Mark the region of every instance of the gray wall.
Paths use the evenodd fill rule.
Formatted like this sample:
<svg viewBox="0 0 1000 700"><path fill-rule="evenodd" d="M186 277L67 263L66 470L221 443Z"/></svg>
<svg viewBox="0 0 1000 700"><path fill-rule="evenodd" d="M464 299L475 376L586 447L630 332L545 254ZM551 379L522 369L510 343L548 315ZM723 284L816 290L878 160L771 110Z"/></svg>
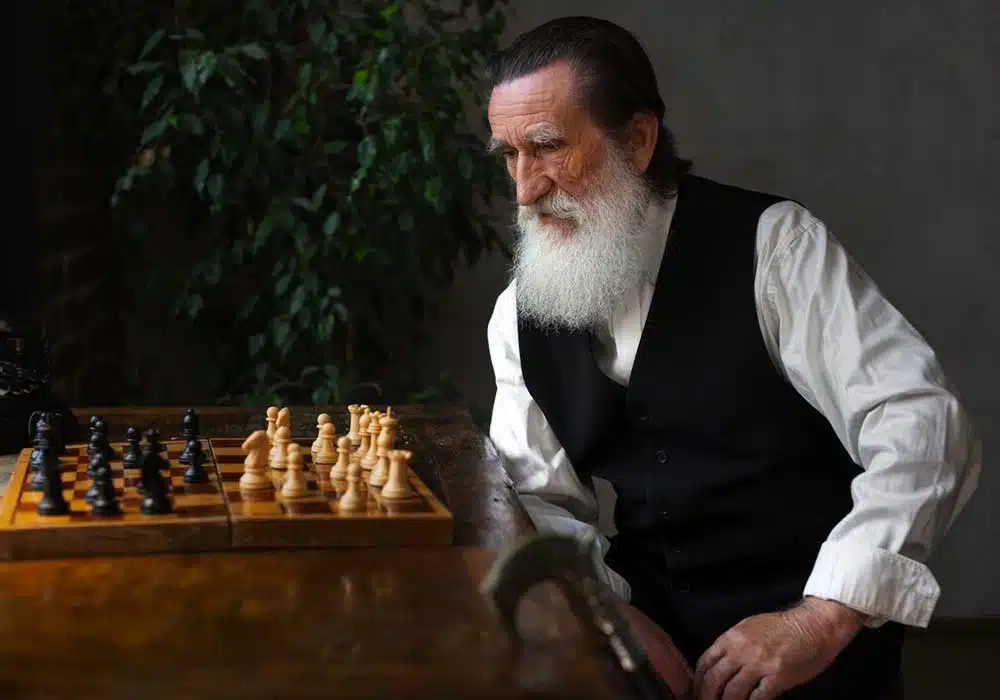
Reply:
<svg viewBox="0 0 1000 700"><path fill-rule="evenodd" d="M936 347L947 370L962 391L985 439L987 462L979 496L931 562L944 589L939 614L950 616L1000 615L1000 520L991 514L1000 508L1000 479L996 470L1000 448L1000 292L1000 15L996 0L777 1L762 3L721 0L707 2L633 1L519 1L509 34L561 14L591 14L617 21L637 33L651 54L683 153L696 161L698 173L751 187L780 192L803 201L825 220L886 293ZM453 368L472 403L488 407L493 390L484 330L495 297L504 284L504 262L491 260L462 276L440 323L439 343L429 362Z"/></svg>

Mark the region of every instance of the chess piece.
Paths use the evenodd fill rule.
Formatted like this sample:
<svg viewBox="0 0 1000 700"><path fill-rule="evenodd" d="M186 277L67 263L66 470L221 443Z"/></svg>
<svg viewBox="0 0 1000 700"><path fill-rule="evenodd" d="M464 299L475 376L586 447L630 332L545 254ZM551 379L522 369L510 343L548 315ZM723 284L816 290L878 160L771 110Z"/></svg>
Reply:
<svg viewBox="0 0 1000 700"><path fill-rule="evenodd" d="M356 459L349 464L347 476L347 489L338 501L338 509L342 512L356 512L365 510L366 504L366 499L363 490L362 475L362 468Z"/></svg>
<svg viewBox="0 0 1000 700"><path fill-rule="evenodd" d="M87 472L91 479L91 485L84 497L85 502L92 505L98 495L98 474L103 470L110 472L110 465L105 456L102 452L98 451L88 462Z"/></svg>
<svg viewBox="0 0 1000 700"><path fill-rule="evenodd" d="M371 413L368 406L363 406L363 411L360 416L358 423L358 447L353 454L360 460L366 454L369 448L370 437L369 430L369 426L371 418Z"/></svg>
<svg viewBox="0 0 1000 700"><path fill-rule="evenodd" d="M347 478L350 462L350 452L351 446L349 437L345 436L337 439L337 450L338 458L335 465L331 468L330 475L330 480L333 481L343 480Z"/></svg>
<svg viewBox="0 0 1000 700"><path fill-rule="evenodd" d="M313 455L313 463L317 466L330 466L336 463L338 456L335 439L335 430L332 422L324 424L320 431L319 439L320 443L318 451Z"/></svg>
<svg viewBox="0 0 1000 700"><path fill-rule="evenodd" d="M305 496L307 491L307 483L303 468L303 464L300 445L293 443L287 448L287 471L284 483L281 490L281 495L283 499L296 499Z"/></svg>
<svg viewBox="0 0 1000 700"><path fill-rule="evenodd" d="M332 424L331 417L326 413L321 413L317 418L317 436L311 447L311 451L314 460L320 449L322 442L322 434L323 426L327 424Z"/></svg>
<svg viewBox="0 0 1000 700"><path fill-rule="evenodd" d="M376 462L369 477L369 486L380 487L387 483L389 470L389 453L393 448L395 433L398 421L391 417L391 407L380 421L380 431L377 438L376 457Z"/></svg>
<svg viewBox="0 0 1000 700"><path fill-rule="evenodd" d="M44 451L40 444L40 432L39 427L45 423L51 435L51 425L47 413L36 413L32 415L30 434L33 446L33 449L29 458L29 463L33 473L32 479L29 488L36 491L43 490L45 482L45 474L43 468L45 457Z"/></svg>
<svg viewBox="0 0 1000 700"><path fill-rule="evenodd" d="M97 437L98 447L103 453L109 462L116 458L116 454L111 446L108 435L108 426L102 417L98 419L93 426L91 437L93 441L95 434Z"/></svg>
<svg viewBox="0 0 1000 700"><path fill-rule="evenodd" d="M283 470L287 467L287 456L288 448L291 442L290 429L286 426L281 426L276 429L274 440L274 446L271 451L269 461L269 465L272 469Z"/></svg>
<svg viewBox="0 0 1000 700"><path fill-rule="evenodd" d="M274 436L277 426L277 422L278 408L275 406L269 406L266 412L266 417L267 425L266 434L269 441L269 445L273 445Z"/></svg>
<svg viewBox="0 0 1000 700"><path fill-rule="evenodd" d="M278 412L277 417L276 428L287 427L291 431L290 416L290 410L286 407L282 407Z"/></svg>
<svg viewBox="0 0 1000 700"><path fill-rule="evenodd" d="M159 453L151 450L159 443L155 441L146 445L146 451L142 457L140 466L141 472L141 481L143 498L140 505L140 512L149 515L170 513L172 508L168 493L168 485L161 470L169 464Z"/></svg>
<svg viewBox="0 0 1000 700"><path fill-rule="evenodd" d="M53 449L50 442L51 434L51 426L46 417L36 423L36 446L41 454L39 470L44 482L42 486L43 496L37 507L38 514L44 516L63 515L69 513L69 505L63 496L62 477L62 467L58 456Z"/></svg>
<svg viewBox="0 0 1000 700"><path fill-rule="evenodd" d="M140 440L139 431L133 426L128 426L126 433L126 440L127 444L123 456L123 468L137 468L139 463L140 453Z"/></svg>
<svg viewBox="0 0 1000 700"><path fill-rule="evenodd" d="M197 412L192 407L185 410L182 422L182 435L186 444L184 449L178 458L178 461L183 464L188 464L191 456L191 446L192 442L198 440L199 425ZM200 446L200 440L197 444Z"/></svg>
<svg viewBox="0 0 1000 700"><path fill-rule="evenodd" d="M96 516L108 516L120 514L121 509L118 503L111 469L109 464L101 453L94 456L98 463L95 471L94 482L92 487L93 497L88 499L92 514Z"/></svg>
<svg viewBox="0 0 1000 700"><path fill-rule="evenodd" d="M273 484L267 474L266 463L270 442L266 432L262 430L256 430L247 438L240 448L248 454L244 461L244 473L241 477L239 483L241 490L256 491L265 490L273 488Z"/></svg>
<svg viewBox="0 0 1000 700"><path fill-rule="evenodd" d="M160 442L158 431L150 427L146 432L146 441L142 446L142 452L139 463L140 474L136 487L140 494L146 495L146 479L148 475L154 472L160 477L159 481L162 481L161 469L169 468L169 463L160 454L163 450L163 446Z"/></svg>
<svg viewBox="0 0 1000 700"><path fill-rule="evenodd" d="M191 484L200 483L204 483L208 481L208 475L203 465L205 460L205 457L200 439L194 438L188 441L185 449L188 454L188 465L183 478L185 483Z"/></svg>
<svg viewBox="0 0 1000 700"><path fill-rule="evenodd" d="M368 450L362 455L361 466L365 471L369 471L373 469L377 461L377 441L381 428L380 422L383 414L375 411L370 417L368 428L368 433L369 437L368 444Z"/></svg>
<svg viewBox="0 0 1000 700"><path fill-rule="evenodd" d="M388 479L381 491L381 498L387 500L396 500L408 498L414 493L409 482L409 462L412 457L412 451L396 449L390 451L388 455L390 461Z"/></svg>
<svg viewBox="0 0 1000 700"><path fill-rule="evenodd" d="M93 479L94 473L92 466L96 457L100 457L107 460L107 454L103 447L100 434L95 432L91 436L88 445L87 456L88 454L88 464L87 473Z"/></svg>
<svg viewBox="0 0 1000 700"><path fill-rule="evenodd" d="M353 447L360 444L360 419L362 414L367 407L362 405L352 404L347 407L350 414L350 424L348 436L350 443Z"/></svg>

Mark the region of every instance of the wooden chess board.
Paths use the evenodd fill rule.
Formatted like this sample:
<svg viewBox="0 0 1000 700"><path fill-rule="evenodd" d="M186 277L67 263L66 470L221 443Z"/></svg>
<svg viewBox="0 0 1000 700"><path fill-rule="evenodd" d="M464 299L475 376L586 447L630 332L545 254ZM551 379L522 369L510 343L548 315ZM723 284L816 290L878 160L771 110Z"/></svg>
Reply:
<svg viewBox="0 0 1000 700"><path fill-rule="evenodd" d="M368 486L365 511L339 513L336 500L347 484L329 480L329 468L311 465L311 439L295 438L304 458L308 488L306 497L286 501L277 492L284 478L282 470L269 470L275 491L241 493L239 485L245 455L239 438L202 438L208 482L187 485L182 478L186 467L177 460L184 447L183 441L163 441L168 467L172 512L159 515L141 514L137 489L138 469L123 469L121 458L125 443L111 443L116 454L110 463L121 514L94 516L84 497L92 482L87 472L87 445L69 444L61 457L63 494L71 509L67 515L41 516L36 510L43 493L31 489L30 447L21 452L0 507L0 559L28 559L96 555L224 551L235 549L367 546L426 546L451 544L453 528L452 515L412 469L407 472L414 496L401 501L381 501L378 488Z"/></svg>

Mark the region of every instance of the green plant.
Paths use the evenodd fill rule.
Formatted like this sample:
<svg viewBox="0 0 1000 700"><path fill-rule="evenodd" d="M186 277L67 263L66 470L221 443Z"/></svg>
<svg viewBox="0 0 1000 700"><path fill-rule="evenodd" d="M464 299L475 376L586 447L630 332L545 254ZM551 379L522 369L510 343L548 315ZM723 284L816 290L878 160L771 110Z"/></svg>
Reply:
<svg viewBox="0 0 1000 700"><path fill-rule="evenodd" d="M170 24L154 28L135 60L128 62L120 88L134 103L135 157L118 177L112 202L118 222L133 234L130 245L150 247L131 288L165 290L175 311L196 325L199 339L212 343L217 365L228 372L220 377L219 394L246 399L340 401L363 381L383 383L396 393L427 389L412 371L412 350L426 313L447 289L457 264L471 264L499 243L491 198L507 189L500 169L482 157L482 142L470 117L484 113L476 88L481 61L495 46L504 24L504 2L482 1L385 3L372 1L243 0L227 3L175 3Z"/></svg>

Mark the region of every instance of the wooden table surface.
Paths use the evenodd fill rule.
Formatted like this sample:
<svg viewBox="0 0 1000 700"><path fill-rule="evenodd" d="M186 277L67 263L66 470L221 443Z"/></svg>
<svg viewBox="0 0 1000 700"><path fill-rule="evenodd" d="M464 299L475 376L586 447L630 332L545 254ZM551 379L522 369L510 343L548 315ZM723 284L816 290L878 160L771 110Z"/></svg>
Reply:
<svg viewBox="0 0 1000 700"><path fill-rule="evenodd" d="M421 475L448 505L456 520L455 547L408 549L383 548L70 559L0 564L0 699L176 700L234 698L605 698L616 697L611 678L577 633L575 624L556 596L542 591L528 604L528 633L539 642L517 654L477 589L498 548L533 530L510 486L494 449L463 410L411 407L392 408L434 472ZM129 424L159 426L162 436L179 435L183 408L82 408L75 411L84 425L92 414L103 415L112 427L112 439ZM263 411L199 407L203 436L241 436L264 426ZM291 407L293 434L311 435L319 408Z"/></svg>

